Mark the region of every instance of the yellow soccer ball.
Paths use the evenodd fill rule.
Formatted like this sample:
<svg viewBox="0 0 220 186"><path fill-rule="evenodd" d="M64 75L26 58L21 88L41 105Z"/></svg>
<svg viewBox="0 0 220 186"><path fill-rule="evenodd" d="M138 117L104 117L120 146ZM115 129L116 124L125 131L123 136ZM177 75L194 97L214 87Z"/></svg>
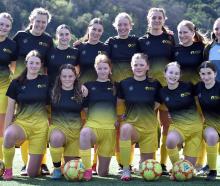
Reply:
<svg viewBox="0 0 220 186"><path fill-rule="evenodd" d="M157 180L161 177L162 173L162 168L160 164L160 163L155 160L151 159L149 159L145 161L140 164L140 173L144 179L144 180L149 181Z"/></svg>
<svg viewBox="0 0 220 186"><path fill-rule="evenodd" d="M69 181L79 181L83 179L83 177L85 170L84 166L81 160L77 159L79 160L72 160L66 163L64 167L63 173L65 178Z"/></svg>
<svg viewBox="0 0 220 186"><path fill-rule="evenodd" d="M174 165L172 169L172 175L171 173L172 180L181 181L185 181L191 179L193 176L194 168L191 162L190 162L186 160L179 160L181 161L177 161Z"/></svg>

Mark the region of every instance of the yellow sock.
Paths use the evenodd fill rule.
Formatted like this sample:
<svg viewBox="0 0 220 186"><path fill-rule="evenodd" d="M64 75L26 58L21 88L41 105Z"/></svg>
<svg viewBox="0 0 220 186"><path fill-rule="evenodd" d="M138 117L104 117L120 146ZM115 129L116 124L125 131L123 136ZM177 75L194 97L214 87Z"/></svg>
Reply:
<svg viewBox="0 0 220 186"><path fill-rule="evenodd" d="M119 152L115 152L115 156L118 163L119 164L121 164L120 159L120 153Z"/></svg>
<svg viewBox="0 0 220 186"><path fill-rule="evenodd" d="M120 145L120 156L121 164L122 164L124 168L128 168L129 167L129 163L131 151L131 140L128 140L124 141L120 140L119 147Z"/></svg>
<svg viewBox="0 0 220 186"><path fill-rule="evenodd" d="M46 164L47 160L46 151L43 156L42 163L42 164Z"/></svg>
<svg viewBox="0 0 220 186"><path fill-rule="evenodd" d="M179 152L177 147L173 149L168 149L167 147L167 152L172 163L173 164L178 161L179 161Z"/></svg>
<svg viewBox="0 0 220 186"><path fill-rule="evenodd" d="M156 160L156 152L154 152L153 155L153 159Z"/></svg>
<svg viewBox="0 0 220 186"><path fill-rule="evenodd" d="M204 140L203 139L200 151L197 159L196 166L199 167L203 167L204 163L205 165L206 153L206 144Z"/></svg>
<svg viewBox="0 0 220 186"><path fill-rule="evenodd" d="M61 162L62 155L64 150L64 148L62 147L55 148L50 146L49 150L50 148L51 159L52 157L52 162L55 163ZM43 165L43 162L42 163Z"/></svg>
<svg viewBox="0 0 220 186"><path fill-rule="evenodd" d="M24 165L27 165L28 159L28 141L27 140L23 142L25 143L22 143L21 148L20 146L21 151L21 155Z"/></svg>
<svg viewBox="0 0 220 186"><path fill-rule="evenodd" d="M207 160L209 167L210 170L216 170L217 159L218 151L218 145L212 146L208 146L207 144L206 148L207 152Z"/></svg>
<svg viewBox="0 0 220 186"><path fill-rule="evenodd" d="M2 149L4 162L5 164L5 168L7 169L12 168L12 165L15 152L15 147L9 148L7 148L3 147Z"/></svg>
<svg viewBox="0 0 220 186"><path fill-rule="evenodd" d="M88 150L80 150L80 153L82 161L85 167L85 169L90 169L91 167L91 149L86 149Z"/></svg>
<svg viewBox="0 0 220 186"><path fill-rule="evenodd" d="M2 147L3 143L3 137L0 137L0 158L2 161L3 157Z"/></svg>
<svg viewBox="0 0 220 186"><path fill-rule="evenodd" d="M218 147L218 152L220 156L220 146L218 142L219 149Z"/></svg>
<svg viewBox="0 0 220 186"><path fill-rule="evenodd" d="M93 161L93 165L96 164L97 164L97 158L98 156L97 151L98 150L94 149L94 154Z"/></svg>
<svg viewBox="0 0 220 186"><path fill-rule="evenodd" d="M167 161L168 155L166 147L166 142L167 136L166 135L162 135L162 137L160 149L160 156L161 160L160 158L160 163L166 165Z"/></svg>
<svg viewBox="0 0 220 186"><path fill-rule="evenodd" d="M135 145L134 143L132 146L131 144L131 152L129 161L129 165L132 165L134 157Z"/></svg>

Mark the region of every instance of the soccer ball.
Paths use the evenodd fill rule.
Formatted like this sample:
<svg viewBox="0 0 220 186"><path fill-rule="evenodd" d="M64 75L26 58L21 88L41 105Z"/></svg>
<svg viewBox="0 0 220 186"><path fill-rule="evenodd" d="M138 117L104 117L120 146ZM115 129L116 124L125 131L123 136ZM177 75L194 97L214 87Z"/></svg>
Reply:
<svg viewBox="0 0 220 186"><path fill-rule="evenodd" d="M174 165L172 169L171 178L173 180L181 181L185 181L191 179L193 175L194 169L194 168L191 162L190 162L186 160L179 160L181 161L177 161Z"/></svg>
<svg viewBox="0 0 220 186"><path fill-rule="evenodd" d="M65 178L69 181L78 181L83 179L83 177L85 170L84 166L81 160L77 159L79 160L72 160L66 163L64 167L63 173Z"/></svg>
<svg viewBox="0 0 220 186"><path fill-rule="evenodd" d="M140 173L144 179L144 180L151 181L159 179L162 174L162 169L161 165L157 161L152 159L149 159L145 161L140 164Z"/></svg>
<svg viewBox="0 0 220 186"><path fill-rule="evenodd" d="M0 161L0 177L4 174L5 168L4 162L1 160Z"/></svg>

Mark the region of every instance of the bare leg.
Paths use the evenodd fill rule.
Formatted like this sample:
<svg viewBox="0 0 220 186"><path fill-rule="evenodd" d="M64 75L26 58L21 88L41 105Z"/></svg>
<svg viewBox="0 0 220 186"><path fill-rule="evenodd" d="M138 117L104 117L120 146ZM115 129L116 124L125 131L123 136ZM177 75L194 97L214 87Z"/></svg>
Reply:
<svg viewBox="0 0 220 186"><path fill-rule="evenodd" d="M103 157L98 155L99 160L98 163L98 175L104 177L108 175L109 170L109 166L111 159L111 157Z"/></svg>
<svg viewBox="0 0 220 186"><path fill-rule="evenodd" d="M29 158L30 156L28 164L27 169L28 176L33 177L35 177L39 175L40 173L40 168L43 155L41 154L29 154Z"/></svg>

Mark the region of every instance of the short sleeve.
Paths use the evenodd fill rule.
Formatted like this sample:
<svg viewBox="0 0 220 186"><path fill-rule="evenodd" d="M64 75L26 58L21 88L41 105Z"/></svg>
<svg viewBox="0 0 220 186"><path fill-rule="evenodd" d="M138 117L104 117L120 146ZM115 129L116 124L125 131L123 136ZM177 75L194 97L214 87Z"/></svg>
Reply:
<svg viewBox="0 0 220 186"><path fill-rule="evenodd" d="M15 100L17 100L18 88L18 83L20 83L16 80L13 80L9 86L8 91L7 89L6 96L7 96Z"/></svg>
<svg viewBox="0 0 220 186"><path fill-rule="evenodd" d="M117 89L117 97L121 99L124 99L124 93L123 88L123 84L121 81L119 84L118 82Z"/></svg>
<svg viewBox="0 0 220 186"><path fill-rule="evenodd" d="M160 94L160 90L161 92L162 86L161 84L158 80L156 83L156 90L155 101L159 103L162 103L162 100Z"/></svg>

